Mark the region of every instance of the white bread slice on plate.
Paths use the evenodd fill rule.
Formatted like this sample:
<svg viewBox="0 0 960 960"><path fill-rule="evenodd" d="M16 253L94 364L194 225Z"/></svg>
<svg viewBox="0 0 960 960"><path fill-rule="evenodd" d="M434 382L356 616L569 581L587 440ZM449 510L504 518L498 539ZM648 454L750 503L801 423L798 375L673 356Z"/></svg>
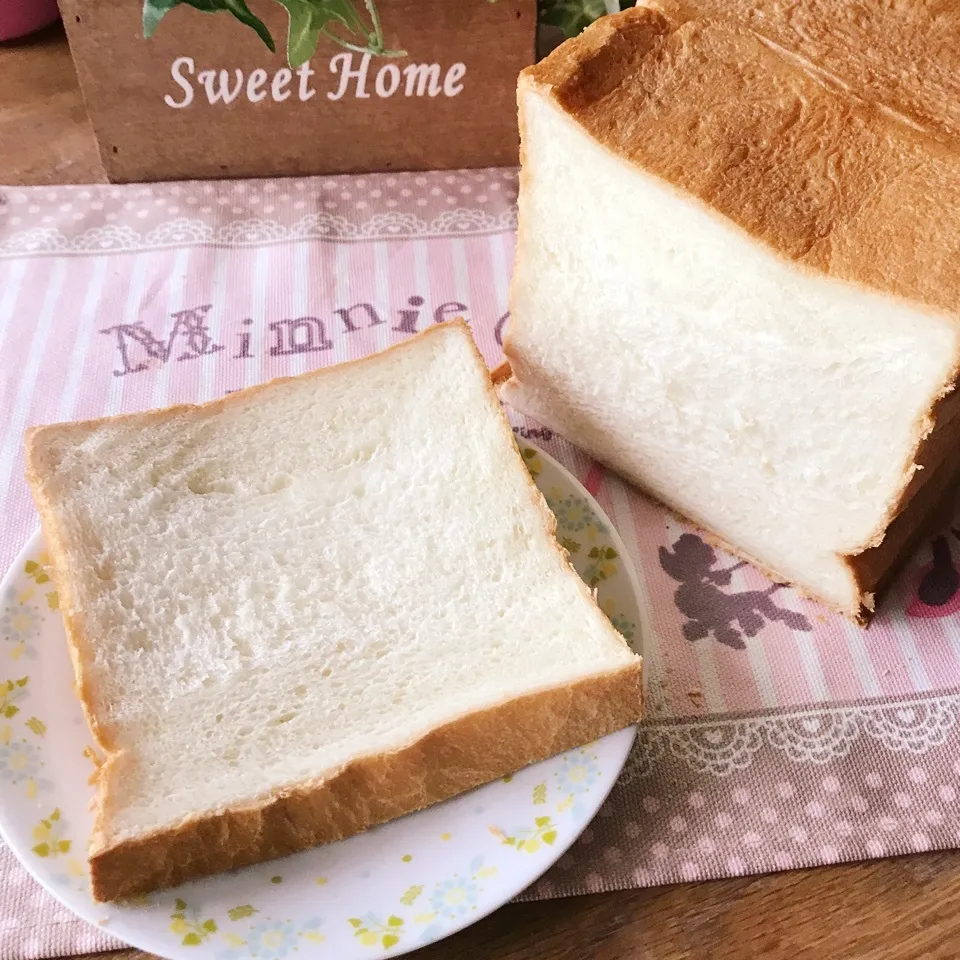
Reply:
<svg viewBox="0 0 960 960"><path fill-rule="evenodd" d="M957 380L960 349L960 152L831 84L744 27L705 19L676 20L643 6L603 19L520 76L519 97L523 143L518 246L505 351L512 374L499 388L504 401L553 428L755 564L856 619L868 618L875 597L957 475L960 458Z"/></svg>
<svg viewBox="0 0 960 960"><path fill-rule="evenodd" d="M445 324L369 358L245 390L213 403L34 429L28 436L28 472L51 556L83 706L104 761L99 769L96 822L89 853L94 897L113 900L338 840L632 724L641 712L641 663L604 616L554 540L555 520L525 469L479 353L464 323Z"/></svg>

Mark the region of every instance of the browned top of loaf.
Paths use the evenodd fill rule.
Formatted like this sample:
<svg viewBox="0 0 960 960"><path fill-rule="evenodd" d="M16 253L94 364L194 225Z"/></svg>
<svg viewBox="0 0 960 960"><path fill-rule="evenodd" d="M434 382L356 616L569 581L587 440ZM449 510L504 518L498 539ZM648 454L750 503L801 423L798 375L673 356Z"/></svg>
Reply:
<svg viewBox="0 0 960 960"><path fill-rule="evenodd" d="M901 120L938 138L960 138L960 4L952 0L787 0L646 0L646 5L658 8L677 21L706 17L744 25L769 42L801 58L827 82L831 82L866 101L881 105L899 116Z"/></svg>
<svg viewBox="0 0 960 960"><path fill-rule="evenodd" d="M960 150L951 142L931 137L873 105L824 83L794 58L775 50L745 26L705 19L678 21L650 8L634 8L601 20L524 74L524 80L547 88L558 103L599 142L660 178L692 194L789 259L832 276L918 301L955 315L960 304Z"/></svg>

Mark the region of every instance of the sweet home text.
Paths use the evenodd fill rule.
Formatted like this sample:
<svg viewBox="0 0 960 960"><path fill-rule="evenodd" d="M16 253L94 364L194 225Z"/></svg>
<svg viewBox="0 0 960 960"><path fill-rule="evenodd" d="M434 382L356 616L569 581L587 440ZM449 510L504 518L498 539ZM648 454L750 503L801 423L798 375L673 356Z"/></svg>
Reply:
<svg viewBox="0 0 960 960"><path fill-rule="evenodd" d="M320 92L330 101L358 99L405 97L426 98L450 98L458 96L464 89L467 67L460 62L444 67L437 63L399 65L391 61L373 66L371 54L360 54L338 53L329 60L327 75L313 69L309 60L294 70L284 67L271 71L258 67L246 73L240 69L212 68L198 64L192 57L179 56L170 65L170 77L177 91L164 94L163 100L168 107L179 110L204 103L211 105L228 104L244 99L252 103L289 101L305 104L318 95L318 86L324 87Z"/></svg>

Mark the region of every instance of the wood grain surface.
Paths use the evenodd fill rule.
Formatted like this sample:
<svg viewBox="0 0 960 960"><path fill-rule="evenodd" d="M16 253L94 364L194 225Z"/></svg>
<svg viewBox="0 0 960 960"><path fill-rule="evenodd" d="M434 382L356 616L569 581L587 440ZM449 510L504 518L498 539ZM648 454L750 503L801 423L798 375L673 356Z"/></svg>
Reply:
<svg viewBox="0 0 960 960"><path fill-rule="evenodd" d="M456 936L410 955L415 960L703 960L955 960L960 957L960 853L951 852L745 878L508 906ZM25 41L0 44L0 183L11 185L96 182L104 179L61 27L53 27ZM146 955L131 950L103 956L112 960L142 960Z"/></svg>

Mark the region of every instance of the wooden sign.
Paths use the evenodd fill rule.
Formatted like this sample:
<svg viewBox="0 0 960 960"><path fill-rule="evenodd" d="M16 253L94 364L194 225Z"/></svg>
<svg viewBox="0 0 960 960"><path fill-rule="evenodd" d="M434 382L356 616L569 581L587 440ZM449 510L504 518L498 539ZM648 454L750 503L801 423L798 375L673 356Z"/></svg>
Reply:
<svg viewBox="0 0 960 960"><path fill-rule="evenodd" d="M134 0L60 0L76 67L107 175L114 182L191 178L222 178L511 165L518 161L515 91L517 73L534 60L537 0L249 0L147 0L142 10Z"/></svg>

